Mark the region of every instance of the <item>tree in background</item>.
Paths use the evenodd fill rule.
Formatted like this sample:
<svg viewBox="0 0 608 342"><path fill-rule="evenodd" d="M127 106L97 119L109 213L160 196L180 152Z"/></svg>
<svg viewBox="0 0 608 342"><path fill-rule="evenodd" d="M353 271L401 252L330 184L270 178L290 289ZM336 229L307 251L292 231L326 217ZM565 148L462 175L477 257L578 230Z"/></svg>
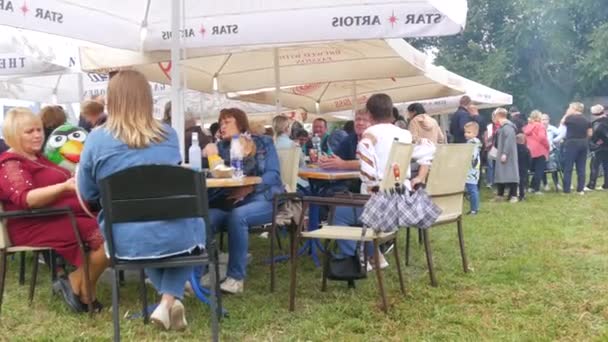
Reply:
<svg viewBox="0 0 608 342"><path fill-rule="evenodd" d="M554 118L560 117L571 100L594 96L608 95L608 4L603 0L469 0L469 13L465 33L454 36L417 40L412 43L419 48L434 48L438 52L435 64L440 65L463 76L513 95L515 103L525 114L536 108L552 113Z"/></svg>

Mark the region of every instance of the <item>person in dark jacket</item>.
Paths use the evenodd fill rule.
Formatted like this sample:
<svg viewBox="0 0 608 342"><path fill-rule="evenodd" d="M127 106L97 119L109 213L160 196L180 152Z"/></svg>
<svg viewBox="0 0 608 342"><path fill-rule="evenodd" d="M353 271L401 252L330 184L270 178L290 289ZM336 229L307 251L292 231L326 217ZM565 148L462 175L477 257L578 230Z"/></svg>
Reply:
<svg viewBox="0 0 608 342"><path fill-rule="evenodd" d="M598 187L597 190L608 189L608 117L603 106L601 105L596 105L591 108L591 112L594 117L594 121L592 123L592 134L589 145L594 155L591 164L590 178L586 190L590 191L596 189L596 184L599 173L600 165L603 169L604 173L604 182L602 187Z"/></svg>
<svg viewBox="0 0 608 342"><path fill-rule="evenodd" d="M513 106L511 106L510 110L509 108L509 113L511 117L511 123L512 121L515 125L517 129L517 133L523 133L523 128L527 123L527 121L525 117L520 112L517 107Z"/></svg>
<svg viewBox="0 0 608 342"><path fill-rule="evenodd" d="M518 133L516 137L517 145L518 167L519 175L519 189L518 198L520 202L525 199L526 188L528 184L528 172L530 168L531 164L531 154L529 149L527 146L526 136L522 133Z"/></svg>
<svg viewBox="0 0 608 342"><path fill-rule="evenodd" d="M449 131L452 137L452 143L466 143L467 141L464 135L464 127L468 122L475 121L481 126L482 124L479 117L478 112L472 114L469 110L469 108L472 104L471 97L464 95L466 96L461 97L457 111L453 114L450 123L450 127Z"/></svg>

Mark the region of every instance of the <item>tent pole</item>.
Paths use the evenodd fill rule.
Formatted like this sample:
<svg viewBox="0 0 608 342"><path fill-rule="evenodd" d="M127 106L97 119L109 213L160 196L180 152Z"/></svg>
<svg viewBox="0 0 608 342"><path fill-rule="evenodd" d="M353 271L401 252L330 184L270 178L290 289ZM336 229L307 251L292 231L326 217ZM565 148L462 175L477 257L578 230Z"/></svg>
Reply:
<svg viewBox="0 0 608 342"><path fill-rule="evenodd" d="M352 116L354 120L354 118L357 110L357 88L356 81L353 81L353 93L352 104L353 112Z"/></svg>
<svg viewBox="0 0 608 342"><path fill-rule="evenodd" d="M171 9L171 29L172 33L171 48L171 83L172 117L171 122L172 126L176 131L178 136L180 147L180 152L182 156L182 160L184 160L184 147L185 143L184 130L184 119L182 103L182 90L180 56L180 24L181 1L171 1L172 6Z"/></svg>
<svg viewBox="0 0 608 342"><path fill-rule="evenodd" d="M282 108L281 104L280 93L281 89L280 88L281 81L280 80L280 72L279 55L278 48L274 48L273 50L274 58L274 64L275 86L275 97L276 111L276 115L279 115L281 112L281 108Z"/></svg>

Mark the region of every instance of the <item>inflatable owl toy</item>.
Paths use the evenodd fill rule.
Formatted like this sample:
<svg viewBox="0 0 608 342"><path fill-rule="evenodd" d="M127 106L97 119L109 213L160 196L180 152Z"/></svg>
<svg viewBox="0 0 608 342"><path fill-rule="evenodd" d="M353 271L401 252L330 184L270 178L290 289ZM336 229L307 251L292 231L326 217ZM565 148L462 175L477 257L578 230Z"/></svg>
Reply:
<svg viewBox="0 0 608 342"><path fill-rule="evenodd" d="M48 138L45 146L44 153L45 157L55 164L68 170L73 174L80 159L80 155L83 149L86 138L88 133L82 128L69 124L64 124L55 129Z"/></svg>

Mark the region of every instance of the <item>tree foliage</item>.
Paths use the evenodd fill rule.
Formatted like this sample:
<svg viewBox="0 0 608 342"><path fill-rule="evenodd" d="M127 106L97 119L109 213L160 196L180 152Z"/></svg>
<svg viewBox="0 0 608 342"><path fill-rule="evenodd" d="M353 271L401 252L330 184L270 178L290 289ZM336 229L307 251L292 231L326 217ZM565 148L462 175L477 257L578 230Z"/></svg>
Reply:
<svg viewBox="0 0 608 342"><path fill-rule="evenodd" d="M435 63L466 77L500 90L513 94L515 104L526 112L536 108L552 113L556 117L561 115L568 102L591 96L608 95L608 7L605 0L469 0L469 11L466 29L461 35L414 41L415 46L424 48L433 47L438 51Z"/></svg>

